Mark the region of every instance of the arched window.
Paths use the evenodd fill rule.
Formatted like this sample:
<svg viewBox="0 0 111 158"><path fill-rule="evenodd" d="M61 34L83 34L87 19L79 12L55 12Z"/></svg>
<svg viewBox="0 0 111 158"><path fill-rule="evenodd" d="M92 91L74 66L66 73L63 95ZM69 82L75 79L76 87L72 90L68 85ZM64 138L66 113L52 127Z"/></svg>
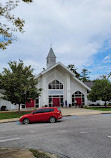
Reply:
<svg viewBox="0 0 111 158"><path fill-rule="evenodd" d="M75 101L77 101L78 105L84 105L85 103L84 94L79 91L76 91L76 92L72 94L72 106L75 106Z"/></svg>
<svg viewBox="0 0 111 158"><path fill-rule="evenodd" d="M63 89L63 84L58 81L59 80L55 80L51 82L48 86L49 89Z"/></svg>

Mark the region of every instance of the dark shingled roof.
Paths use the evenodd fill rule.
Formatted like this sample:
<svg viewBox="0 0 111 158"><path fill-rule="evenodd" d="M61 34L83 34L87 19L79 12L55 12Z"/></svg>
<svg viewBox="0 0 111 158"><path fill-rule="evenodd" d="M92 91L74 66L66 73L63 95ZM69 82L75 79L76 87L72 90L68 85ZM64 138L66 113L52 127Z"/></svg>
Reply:
<svg viewBox="0 0 111 158"><path fill-rule="evenodd" d="M84 84L86 84L89 88L93 88L92 87L94 84L94 82L92 81L88 82L84 82Z"/></svg>

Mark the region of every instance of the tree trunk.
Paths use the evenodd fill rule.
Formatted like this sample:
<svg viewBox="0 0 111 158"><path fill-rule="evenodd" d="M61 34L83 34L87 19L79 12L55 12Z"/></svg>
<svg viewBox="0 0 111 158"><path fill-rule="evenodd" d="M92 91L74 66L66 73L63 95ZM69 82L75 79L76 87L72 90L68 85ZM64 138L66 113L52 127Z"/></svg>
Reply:
<svg viewBox="0 0 111 158"><path fill-rule="evenodd" d="M18 113L20 113L20 103L18 106Z"/></svg>
<svg viewBox="0 0 111 158"><path fill-rule="evenodd" d="M106 107L106 100L104 106Z"/></svg>

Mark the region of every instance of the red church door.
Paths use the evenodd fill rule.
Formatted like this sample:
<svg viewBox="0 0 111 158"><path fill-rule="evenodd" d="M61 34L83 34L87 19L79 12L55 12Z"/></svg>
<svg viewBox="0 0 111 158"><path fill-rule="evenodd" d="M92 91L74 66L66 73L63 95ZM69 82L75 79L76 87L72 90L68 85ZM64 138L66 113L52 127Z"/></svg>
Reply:
<svg viewBox="0 0 111 158"><path fill-rule="evenodd" d="M29 108L34 107L34 101L31 97L30 102L27 102L26 104L26 108Z"/></svg>
<svg viewBox="0 0 111 158"><path fill-rule="evenodd" d="M79 106L81 106L82 103L81 98L75 98L77 102L76 104Z"/></svg>
<svg viewBox="0 0 111 158"><path fill-rule="evenodd" d="M58 98L53 98L53 106L60 106L60 99Z"/></svg>

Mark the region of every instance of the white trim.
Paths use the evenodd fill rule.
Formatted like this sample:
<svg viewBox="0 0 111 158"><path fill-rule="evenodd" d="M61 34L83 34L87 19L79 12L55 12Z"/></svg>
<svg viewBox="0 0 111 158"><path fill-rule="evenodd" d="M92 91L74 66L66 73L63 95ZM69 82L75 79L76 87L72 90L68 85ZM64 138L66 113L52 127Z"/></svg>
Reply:
<svg viewBox="0 0 111 158"><path fill-rule="evenodd" d="M37 78L46 73L52 69L58 66L59 65L63 67L65 69L73 76L74 76L73 72L70 70L60 62L57 63L52 66L53 67L48 68L37 75L36 78Z"/></svg>

